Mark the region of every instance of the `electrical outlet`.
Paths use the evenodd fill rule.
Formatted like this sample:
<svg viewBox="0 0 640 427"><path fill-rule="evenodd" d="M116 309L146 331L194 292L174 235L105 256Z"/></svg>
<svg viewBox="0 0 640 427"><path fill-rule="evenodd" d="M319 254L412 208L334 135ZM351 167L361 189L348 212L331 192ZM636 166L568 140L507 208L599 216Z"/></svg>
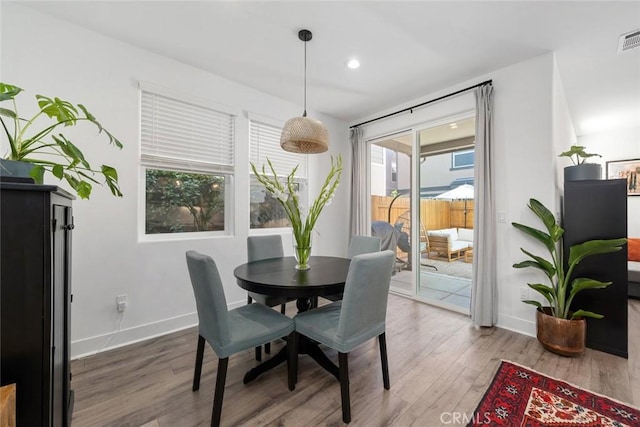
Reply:
<svg viewBox="0 0 640 427"><path fill-rule="evenodd" d="M502 211L498 211L497 214L497 222L502 223L506 223L507 221L507 216L506 212Z"/></svg>
<svg viewBox="0 0 640 427"><path fill-rule="evenodd" d="M524 287L520 287L520 300L528 300L529 298L529 289L530 288L522 286Z"/></svg>
<svg viewBox="0 0 640 427"><path fill-rule="evenodd" d="M124 312L127 307L128 299L128 295L124 294L126 295L120 295L116 296L116 301L117 311L120 312Z"/></svg>

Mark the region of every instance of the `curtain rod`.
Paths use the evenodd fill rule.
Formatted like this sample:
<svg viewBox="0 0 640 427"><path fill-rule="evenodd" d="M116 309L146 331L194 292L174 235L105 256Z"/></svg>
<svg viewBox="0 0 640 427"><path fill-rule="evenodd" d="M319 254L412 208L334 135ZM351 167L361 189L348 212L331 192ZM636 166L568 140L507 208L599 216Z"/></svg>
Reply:
<svg viewBox="0 0 640 427"><path fill-rule="evenodd" d="M439 97L410 107L372 119L359 123L349 127L351 129L380 120L406 112L426 105L442 100L485 85L492 84L492 80L488 80L483 82Z"/></svg>

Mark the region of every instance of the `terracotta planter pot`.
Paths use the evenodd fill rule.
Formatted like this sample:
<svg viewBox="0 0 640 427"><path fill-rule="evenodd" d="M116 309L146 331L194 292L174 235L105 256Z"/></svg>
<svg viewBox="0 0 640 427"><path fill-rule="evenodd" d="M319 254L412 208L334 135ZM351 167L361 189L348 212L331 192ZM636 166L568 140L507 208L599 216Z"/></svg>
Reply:
<svg viewBox="0 0 640 427"><path fill-rule="evenodd" d="M586 319L574 320L562 319L551 316L550 308L544 306L543 313L539 308L536 313L537 327L537 337L544 348L554 353L566 356L577 356L583 353L585 348L586 330Z"/></svg>

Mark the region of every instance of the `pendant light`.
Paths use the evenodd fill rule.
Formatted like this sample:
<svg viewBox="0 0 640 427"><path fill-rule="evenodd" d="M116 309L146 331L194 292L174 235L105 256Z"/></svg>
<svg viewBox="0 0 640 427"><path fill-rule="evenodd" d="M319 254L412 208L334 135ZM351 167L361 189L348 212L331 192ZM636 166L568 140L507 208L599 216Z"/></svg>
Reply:
<svg viewBox="0 0 640 427"><path fill-rule="evenodd" d="M298 38L305 43L304 46L304 111L302 117L295 117L288 120L285 124L281 135L280 144L282 149L290 152L308 154L321 153L328 150L329 138L329 134L327 129L321 121L307 117L306 104L306 72L307 68L306 55L306 50L307 42L312 39L312 33L308 30L304 29L299 31Z"/></svg>

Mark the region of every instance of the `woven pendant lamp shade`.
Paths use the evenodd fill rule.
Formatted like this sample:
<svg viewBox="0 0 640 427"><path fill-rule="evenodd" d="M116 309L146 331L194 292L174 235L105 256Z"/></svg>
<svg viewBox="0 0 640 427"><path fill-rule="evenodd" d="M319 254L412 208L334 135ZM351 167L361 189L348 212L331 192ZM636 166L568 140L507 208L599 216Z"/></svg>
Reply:
<svg viewBox="0 0 640 427"><path fill-rule="evenodd" d="M303 29L298 32L298 38L304 42L304 111L302 117L295 117L290 119L286 122L281 134L280 145L283 150L295 153L310 154L322 153L328 150L329 140L329 134L327 129L323 123L317 120L307 117L306 104L306 72L307 68L306 53L307 42L312 39L312 34L309 30Z"/></svg>
<svg viewBox="0 0 640 427"><path fill-rule="evenodd" d="M295 117L290 119L286 122L281 135L280 145L286 151L297 153L312 154L321 153L328 150L329 132L323 123L317 120L307 117Z"/></svg>

